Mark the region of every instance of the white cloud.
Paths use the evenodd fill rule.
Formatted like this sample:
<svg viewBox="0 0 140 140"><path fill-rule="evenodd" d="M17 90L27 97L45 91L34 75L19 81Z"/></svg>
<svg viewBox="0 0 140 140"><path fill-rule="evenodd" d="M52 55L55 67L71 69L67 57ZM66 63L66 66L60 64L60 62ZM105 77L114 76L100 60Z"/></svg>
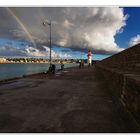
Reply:
<svg viewBox="0 0 140 140"><path fill-rule="evenodd" d="M29 56L42 57L48 57L48 59L50 55L50 51L49 47L44 46L40 46L45 50L38 49L30 46L26 46L25 50L26 50L27 53L25 53ZM66 53L62 52L56 52L53 50L51 50L51 54L53 59L57 59L61 58L65 59L66 58L72 58L72 56Z"/></svg>
<svg viewBox="0 0 140 140"><path fill-rule="evenodd" d="M130 40L128 45L130 46L128 47L131 47L135 45L140 43L140 35L139 35L132 37Z"/></svg>
<svg viewBox="0 0 140 140"><path fill-rule="evenodd" d="M7 46L1 46L0 49L0 56L4 56L2 57L9 56L16 56L21 57L19 56L23 57L21 56L32 57L36 57L49 58L50 54L50 50L49 47L45 46L41 46L40 48L36 48L32 46L26 46L23 48L19 48L9 45L5 45ZM52 59L65 59L72 58L72 56L64 52L57 52L53 50L52 51Z"/></svg>
<svg viewBox="0 0 140 140"><path fill-rule="evenodd" d="M63 24L64 27L69 29L73 27L75 25L71 23L66 19Z"/></svg>
<svg viewBox="0 0 140 140"><path fill-rule="evenodd" d="M49 41L49 26L43 27L41 23L43 19L46 19L46 17L51 17L52 23L52 40L53 44L58 45L69 48L72 48L72 50L86 50L90 49L95 53L104 54L106 53L111 54L119 52L123 50L123 48L121 48L116 44L115 40L115 36L117 33L121 33L123 32L123 28L126 24L125 22L127 18L127 15L124 15L123 8L115 7L90 7L92 8L84 7L75 7L71 8L67 7L66 8L60 7L51 7L47 8L10 8L19 18L23 24L23 25L27 25L25 26L32 37L36 42L45 42L46 40L48 45ZM13 36L18 37L18 38L23 36L22 32L18 31L17 33L13 32ZM12 23L20 25L13 19L11 23L10 23L10 27L14 24ZM0 28L1 28L5 25L0 23ZM9 25L6 20L6 26L9 26ZM11 21L11 16L9 20Z"/></svg>

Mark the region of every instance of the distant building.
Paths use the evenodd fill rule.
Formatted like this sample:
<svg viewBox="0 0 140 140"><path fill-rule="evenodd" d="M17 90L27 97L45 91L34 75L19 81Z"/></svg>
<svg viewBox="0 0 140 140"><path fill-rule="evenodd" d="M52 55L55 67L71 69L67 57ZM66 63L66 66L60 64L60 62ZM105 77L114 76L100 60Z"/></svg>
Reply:
<svg viewBox="0 0 140 140"><path fill-rule="evenodd" d="M6 59L4 58L0 58L0 63L2 63L6 62Z"/></svg>
<svg viewBox="0 0 140 140"><path fill-rule="evenodd" d="M21 60L19 61L22 63L25 61Z"/></svg>

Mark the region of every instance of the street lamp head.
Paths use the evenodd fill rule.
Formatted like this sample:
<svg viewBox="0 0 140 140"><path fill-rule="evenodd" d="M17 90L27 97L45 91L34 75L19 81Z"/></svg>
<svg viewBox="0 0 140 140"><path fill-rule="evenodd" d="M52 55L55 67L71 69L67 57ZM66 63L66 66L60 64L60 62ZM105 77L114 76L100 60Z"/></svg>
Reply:
<svg viewBox="0 0 140 140"><path fill-rule="evenodd" d="M42 26L46 26L46 24L50 26L51 25L51 21L49 22L48 20L44 20L42 24L44 25Z"/></svg>
<svg viewBox="0 0 140 140"><path fill-rule="evenodd" d="M46 23L44 22L41 23L43 24L41 25L46 26Z"/></svg>

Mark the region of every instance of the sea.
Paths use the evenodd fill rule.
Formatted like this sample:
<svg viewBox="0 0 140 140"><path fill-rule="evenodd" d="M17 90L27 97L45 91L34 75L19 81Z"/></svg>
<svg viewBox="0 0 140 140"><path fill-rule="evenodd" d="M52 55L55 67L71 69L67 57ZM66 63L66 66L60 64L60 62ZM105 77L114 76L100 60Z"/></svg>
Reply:
<svg viewBox="0 0 140 140"><path fill-rule="evenodd" d="M46 72L49 68L49 64L45 63L0 63L0 80L8 79L18 77L22 77L24 75L28 75L37 73ZM64 64L64 68L66 68L78 66L78 64L76 63L66 63L68 64ZM56 71L58 68L59 70L61 66L59 65L61 64L55 64L56 66Z"/></svg>

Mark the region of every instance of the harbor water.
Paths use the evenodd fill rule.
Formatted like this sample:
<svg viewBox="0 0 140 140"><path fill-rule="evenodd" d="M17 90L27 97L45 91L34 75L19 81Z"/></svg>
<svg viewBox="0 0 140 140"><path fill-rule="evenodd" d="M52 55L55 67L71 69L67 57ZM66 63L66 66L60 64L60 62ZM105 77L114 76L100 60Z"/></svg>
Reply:
<svg viewBox="0 0 140 140"><path fill-rule="evenodd" d="M1 63L0 66L0 80L12 78L16 77L20 77L24 75L27 75L37 73L46 72L49 68L49 64L43 63ZM68 63L67 65L66 63L64 67L66 68L71 67L78 66L78 64L74 63ZM60 69L60 64L56 64L56 69Z"/></svg>

